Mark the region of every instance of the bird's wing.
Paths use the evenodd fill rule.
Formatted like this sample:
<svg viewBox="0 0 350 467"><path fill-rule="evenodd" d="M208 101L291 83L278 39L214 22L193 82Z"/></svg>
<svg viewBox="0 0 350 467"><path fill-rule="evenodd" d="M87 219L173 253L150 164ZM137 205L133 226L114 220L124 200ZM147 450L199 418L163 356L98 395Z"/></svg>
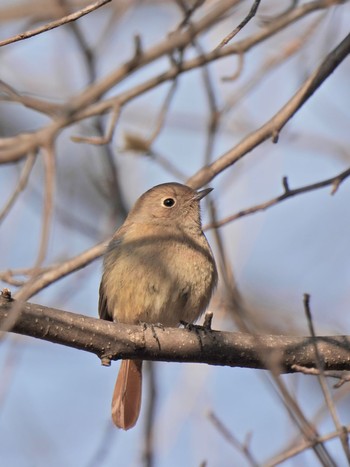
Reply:
<svg viewBox="0 0 350 467"><path fill-rule="evenodd" d="M104 285L103 278L102 278L99 289L99 302L98 309L99 317L102 319L112 321L114 320L109 312L107 303L107 299L106 295L104 291Z"/></svg>

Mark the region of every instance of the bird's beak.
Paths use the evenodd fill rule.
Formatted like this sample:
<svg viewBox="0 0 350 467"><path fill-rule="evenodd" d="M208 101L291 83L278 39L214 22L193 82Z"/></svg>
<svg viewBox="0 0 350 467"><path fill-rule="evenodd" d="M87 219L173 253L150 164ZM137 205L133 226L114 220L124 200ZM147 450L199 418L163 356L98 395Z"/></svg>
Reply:
<svg viewBox="0 0 350 467"><path fill-rule="evenodd" d="M206 189L199 191L196 192L193 199L194 199L199 201L207 195L212 191L213 191L213 188L206 188Z"/></svg>

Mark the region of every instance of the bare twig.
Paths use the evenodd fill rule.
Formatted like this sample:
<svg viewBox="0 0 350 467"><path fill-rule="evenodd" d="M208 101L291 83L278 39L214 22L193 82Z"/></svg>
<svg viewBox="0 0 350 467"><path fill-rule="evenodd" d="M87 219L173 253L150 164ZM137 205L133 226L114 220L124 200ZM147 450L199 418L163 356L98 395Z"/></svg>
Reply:
<svg viewBox="0 0 350 467"><path fill-rule="evenodd" d="M110 88L114 86L131 73L137 70L142 66L146 65L163 56L169 56L174 51L180 50L188 45L196 36L209 27L225 14L233 5L237 3L237 0L222 0L203 17L196 22L187 30L174 32L171 37L156 45L140 56L134 57L110 74L94 85L89 87L78 96L69 102L69 108L71 112L75 112L84 108L85 106L94 102L107 92Z"/></svg>
<svg viewBox="0 0 350 467"><path fill-rule="evenodd" d="M235 279L232 266L229 261L225 246L220 229L214 229L214 237L217 249L217 261L220 271L221 286L224 290L225 298L227 303L226 307L229 314L233 319L238 329L243 332L248 332L248 327L246 323L246 320L251 318L244 306L242 298ZM211 220L211 225L216 225L216 211L214 203L210 202L209 205L209 209ZM256 323L250 323L250 327Z"/></svg>
<svg viewBox="0 0 350 467"><path fill-rule="evenodd" d="M121 106L117 103L110 108L111 112L107 124L106 129L103 128L102 116L100 115L95 119L94 126L99 136L87 137L72 137L71 139L76 142L83 142L98 145L104 144L102 152L107 168L107 191L106 196L108 200L113 200L111 212L114 218L120 216L125 217L127 213L123 200L118 177L118 172L112 149L109 144L111 142L121 111ZM77 23L73 22L69 24L73 33L81 50L82 54L85 59L88 77L88 80L92 85L96 80L98 73L95 53L88 44Z"/></svg>
<svg viewBox="0 0 350 467"><path fill-rule="evenodd" d="M171 102L175 94L177 87L177 81L178 80L174 79L167 93L164 101L159 113L156 125L149 139L149 146L151 146L160 133L164 125L166 117L169 111Z"/></svg>
<svg viewBox="0 0 350 467"><path fill-rule="evenodd" d="M297 37L293 36L286 44L281 46L281 50L268 57L257 70L256 69L249 80L248 80L233 93L231 97L227 98L222 109L222 113L227 113L240 102L245 99L248 94L267 77L269 73L286 62L289 58L298 52L313 38L318 27L327 15L326 12L314 20L311 25L309 24L302 33L300 33ZM239 62L237 71L231 76L225 76L221 79L224 81L231 81L239 76L241 69L243 66L244 54L239 54L238 56Z"/></svg>
<svg viewBox="0 0 350 467"><path fill-rule="evenodd" d="M43 147L43 157L45 172L45 187L44 204L41 236L37 258L35 264L35 268L39 267L45 259L48 247L50 230L53 210L55 183L55 155L53 146L51 144Z"/></svg>
<svg viewBox="0 0 350 467"><path fill-rule="evenodd" d="M337 431L320 436L311 441L307 441L303 440L298 446L295 446L287 450L263 464L263 467L274 467L279 465L283 462L299 454L304 451L313 447L320 443L324 443L335 438L339 436L338 430ZM348 434L350 431L350 425L345 428Z"/></svg>
<svg viewBox="0 0 350 467"><path fill-rule="evenodd" d="M292 12L270 26L247 38L221 49L212 51L182 62L181 67L173 67L167 71L121 94L116 98L112 98L102 101L90 104L78 111L74 118L78 120L108 111L117 101L121 106L143 93L168 80L172 80L181 73L189 71L224 57L229 56L234 54L241 55L255 46L306 15L322 9L329 8L329 0L316 0L316 1L305 4L293 10ZM103 94L111 87L123 79L122 69L118 69L109 76L107 87L105 82L96 83L96 86L104 88L95 92ZM132 71L124 64L124 75ZM168 47L164 53L169 55L173 49ZM160 57L157 56L151 58L154 60ZM147 57L147 62L151 59ZM343 0L337 0L338 3ZM150 50L147 54L151 54ZM193 43L193 36L191 40Z"/></svg>
<svg viewBox="0 0 350 467"><path fill-rule="evenodd" d="M345 179L350 176L350 169L347 169L334 177L315 183L294 189L287 188L286 181L288 180L284 178L283 186L285 190L283 194L247 209L242 210L235 214L218 221L205 225L204 229L207 230L213 228L218 228L245 216L261 211L263 211L291 197L319 189L329 186L333 186L331 194L334 194L336 190Z"/></svg>
<svg viewBox="0 0 350 467"><path fill-rule="evenodd" d="M348 441L348 434L346 429L341 423L334 403L329 389L328 387L326 378L324 374L324 364L320 355L316 340L316 336L312 320L310 305L310 294L304 294L304 308L307 319L309 330L314 342L315 357L316 363L316 367L319 371L318 379L322 390L325 401L331 416L336 429L337 429L339 436L344 452L349 464L350 464L350 453Z"/></svg>
<svg viewBox="0 0 350 467"><path fill-rule="evenodd" d="M148 384L148 396L146 412L145 419L145 428L144 439L145 437L144 446L143 461L145 467L151 467L154 465L155 455L155 437L154 435L155 425L154 421L155 417L156 397L157 397L156 381L155 366L154 362L145 362L147 366Z"/></svg>
<svg viewBox="0 0 350 467"><path fill-rule="evenodd" d="M0 100L20 103L24 106L42 113L53 116L58 115L61 111L61 106L56 103L51 103L45 100L36 98L31 96L23 95L16 91L13 87L6 83L2 80L0 80L0 88L2 91L0 98Z"/></svg>
<svg viewBox="0 0 350 467"><path fill-rule="evenodd" d="M98 244L78 255L58 265L55 265L32 279L26 283L24 287L16 294L16 298L19 300L27 299L31 297L54 282L86 266L99 257L104 253L108 240Z"/></svg>
<svg viewBox="0 0 350 467"><path fill-rule="evenodd" d="M223 57L234 54L241 54L301 18L308 14L321 9L329 8L329 0L318 0L302 5L258 33L241 41L223 48L183 62L181 68L174 67L160 75L137 86L117 97L98 102L94 102L132 72L164 55L168 55L173 51L184 46L194 38L193 34L198 34L212 23L234 4L234 0L230 2L220 2L220 8L213 11L197 23L190 33L175 34L172 38L144 53L138 61L132 60L126 63L102 80L90 86L77 97L60 107L59 117L48 126L29 134L24 133L16 137L4 138L0 143L0 163L14 162L20 159L30 151L36 151L43 141L47 141L48 137L55 138L63 128L77 121L108 111L118 105L123 105L141 94L165 81L174 79L177 75ZM205 179L215 166L223 162L227 165L220 169L218 173L231 164L226 154L210 166L206 167L195 176L194 181L198 186L205 184ZM260 129L250 137L255 141L247 140L251 147L246 150L246 141L232 151L243 151L243 155L270 136L277 135L275 127L268 135L262 138ZM238 158L243 156L235 154ZM336 4L342 0L336 0ZM200 178L204 180L201 184ZM212 176L216 175L215 171Z"/></svg>
<svg viewBox="0 0 350 467"><path fill-rule="evenodd" d="M195 0L193 4L191 5L187 5L187 2L183 0L175 0L184 13L184 17L182 21L180 23L177 29L180 29L188 25L189 22L194 13L202 6L205 0Z"/></svg>
<svg viewBox="0 0 350 467"><path fill-rule="evenodd" d="M329 53L322 63L312 74L299 89L291 99L267 122L257 130L251 133L236 146L211 164L201 169L193 176L188 180L188 184L196 188L210 182L215 176L234 164L258 145L269 138L273 138L276 141L281 130L292 117L304 104L337 67L347 56L350 52L350 33L335 48L331 53Z"/></svg>
<svg viewBox="0 0 350 467"><path fill-rule="evenodd" d="M36 159L35 154L29 153L25 162L22 169L18 182L15 189L3 208L0 212L0 224L4 219L14 205L20 194L26 187L32 170Z"/></svg>
<svg viewBox="0 0 350 467"><path fill-rule="evenodd" d="M243 444L235 438L235 437L228 429L218 417L211 411L208 416L210 420L216 428L221 434L232 446L243 454L249 464L254 467L258 467L259 463L255 459L250 450L249 443L249 436Z"/></svg>
<svg viewBox="0 0 350 467"><path fill-rule="evenodd" d="M108 122L107 128L105 134L98 136L79 136L75 135L71 137L71 140L78 143L86 143L94 145L105 145L111 142L114 132L116 126L120 115L120 110L121 110L119 105L113 105Z"/></svg>
<svg viewBox="0 0 350 467"><path fill-rule="evenodd" d="M105 423L105 428L103 433L99 444L96 450L86 465L88 467L95 467L104 465L107 457L111 450L113 445L113 439L116 433L115 428L110 419Z"/></svg>
<svg viewBox="0 0 350 467"><path fill-rule="evenodd" d="M255 15L257 11L260 4L260 0L254 0L254 2L248 14L247 15L236 28L223 39L217 47L219 49L223 47L229 43L244 27Z"/></svg>
<svg viewBox="0 0 350 467"><path fill-rule="evenodd" d="M112 0L99 0L94 3L88 6L83 8L76 12L59 19L46 24L35 29L24 32L10 38L0 41L0 47L16 42L35 36L42 33L53 29L68 23L72 21L75 21L81 17L93 11L110 2Z"/></svg>
<svg viewBox="0 0 350 467"><path fill-rule="evenodd" d="M21 355L21 350L18 345L19 336L15 336L10 340L10 345L5 356L1 371L0 399L0 409L2 410L7 397L10 393L11 386L13 382L16 371ZM0 338L1 340L1 333Z"/></svg>
<svg viewBox="0 0 350 467"><path fill-rule="evenodd" d="M344 384L350 381L350 375L348 372L338 371L323 371L324 376L331 378L338 379L339 381L332 387L337 388L338 388L342 386ZM306 375L320 375L320 371L316 368L308 368L298 365L294 365L295 372L296 371L302 373Z"/></svg>

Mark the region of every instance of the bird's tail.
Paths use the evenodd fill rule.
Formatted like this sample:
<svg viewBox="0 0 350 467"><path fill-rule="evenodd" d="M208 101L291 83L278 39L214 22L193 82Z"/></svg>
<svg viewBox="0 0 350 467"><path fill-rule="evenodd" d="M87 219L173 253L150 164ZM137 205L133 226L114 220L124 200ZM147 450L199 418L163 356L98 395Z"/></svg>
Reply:
<svg viewBox="0 0 350 467"><path fill-rule="evenodd" d="M133 427L136 423L140 412L142 389L142 360L123 360L119 371L114 390L112 401L112 418L115 425L120 428L127 430Z"/></svg>

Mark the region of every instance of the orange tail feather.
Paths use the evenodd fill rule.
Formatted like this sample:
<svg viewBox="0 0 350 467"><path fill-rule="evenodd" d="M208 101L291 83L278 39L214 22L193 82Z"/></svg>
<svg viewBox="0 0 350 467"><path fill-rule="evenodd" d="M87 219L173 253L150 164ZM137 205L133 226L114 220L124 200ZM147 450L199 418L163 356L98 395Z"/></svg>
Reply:
<svg viewBox="0 0 350 467"><path fill-rule="evenodd" d="M140 412L142 389L142 360L123 360L119 372L115 386L112 401L112 418L115 425L120 428L127 430L133 427L136 423Z"/></svg>

